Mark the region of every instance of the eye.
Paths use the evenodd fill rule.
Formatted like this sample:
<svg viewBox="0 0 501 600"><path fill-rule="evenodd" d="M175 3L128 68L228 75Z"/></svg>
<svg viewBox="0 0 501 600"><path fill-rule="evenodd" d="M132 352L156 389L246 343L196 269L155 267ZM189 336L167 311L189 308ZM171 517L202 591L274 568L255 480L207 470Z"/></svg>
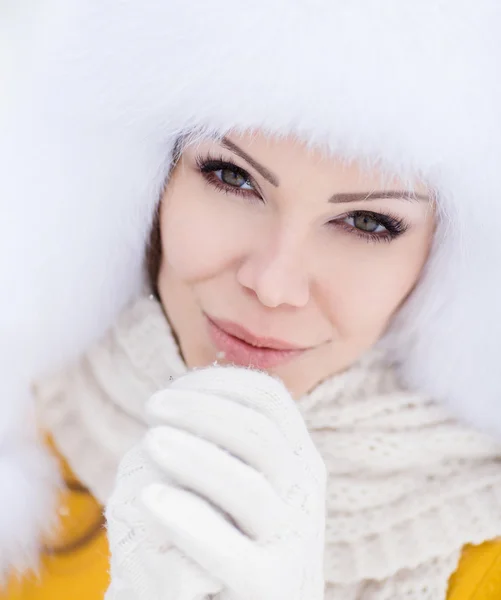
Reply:
<svg viewBox="0 0 501 600"><path fill-rule="evenodd" d="M213 158L209 156L204 157L198 156L196 160L197 167L207 182L219 191L226 193L244 195L249 198L254 197L260 197L259 188L248 172L231 162L227 161L222 158Z"/></svg>
<svg viewBox="0 0 501 600"><path fill-rule="evenodd" d="M248 178L242 172L228 168L217 170L212 172L224 183L230 186L242 189L252 190L253 187Z"/></svg>
<svg viewBox="0 0 501 600"><path fill-rule="evenodd" d="M380 222L382 221L376 219L374 214L368 213L359 212L348 216L344 220L344 222L359 230L363 232L370 233L379 233L383 232L387 230L385 226Z"/></svg>
<svg viewBox="0 0 501 600"><path fill-rule="evenodd" d="M332 225L343 229L350 234L370 242L377 242L384 241L389 242L398 237L407 231L409 226L402 218L395 215L378 213L366 211L354 211L331 222Z"/></svg>

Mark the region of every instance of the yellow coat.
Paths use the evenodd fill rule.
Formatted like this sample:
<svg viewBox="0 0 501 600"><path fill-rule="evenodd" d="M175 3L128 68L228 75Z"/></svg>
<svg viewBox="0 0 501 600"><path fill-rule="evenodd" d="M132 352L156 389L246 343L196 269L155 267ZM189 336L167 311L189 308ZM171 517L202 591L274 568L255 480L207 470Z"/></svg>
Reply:
<svg viewBox="0 0 501 600"><path fill-rule="evenodd" d="M101 507L73 476L67 464L62 460L62 466L68 488L63 494L60 505L61 527L53 539L47 541L38 576L26 577L20 580L12 578L5 591L0 590L0 600L103 600L109 581L109 554ZM501 539L478 546L465 548L458 570L450 580L448 600L501 600Z"/></svg>

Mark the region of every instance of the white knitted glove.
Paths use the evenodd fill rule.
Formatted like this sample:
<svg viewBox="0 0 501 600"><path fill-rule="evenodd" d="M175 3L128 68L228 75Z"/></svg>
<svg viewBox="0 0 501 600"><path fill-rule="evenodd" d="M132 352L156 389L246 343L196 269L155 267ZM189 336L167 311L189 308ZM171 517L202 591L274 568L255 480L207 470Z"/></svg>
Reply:
<svg viewBox="0 0 501 600"><path fill-rule="evenodd" d="M129 451L121 462L115 488L106 508L106 516L111 555L110 567L111 583L104 600L200 600L222 589L222 585L213 581L202 573L201 569L174 547L164 531L159 530L158 524L150 518L140 500L141 493L150 486L166 480L165 476L157 469L144 450L143 444L139 444Z"/></svg>
<svg viewBox="0 0 501 600"><path fill-rule="evenodd" d="M267 375L246 369L227 367L213 367L192 372L173 383L167 390L157 393L148 403L148 415L153 425L144 442L143 460L152 462L158 470L156 483L146 485L138 479L136 494L141 492L144 509L138 506L137 528L143 509L145 521L159 523L154 535L167 537L178 550L169 549L168 554L184 561L185 575L183 581L196 580L196 591L214 594L220 600L319 600L324 597L323 562L325 519L325 466L312 441L296 405L283 385ZM168 591L170 563L158 557L158 548L146 537L129 556L144 565L140 570L158 581L151 587L157 591L147 596L113 596L113 600L168 598L185 599L186 595L173 595ZM119 495L115 493L108 509L111 548L115 564L120 562L121 547L113 541L113 517L124 507ZM153 550L157 553L148 566Z"/></svg>

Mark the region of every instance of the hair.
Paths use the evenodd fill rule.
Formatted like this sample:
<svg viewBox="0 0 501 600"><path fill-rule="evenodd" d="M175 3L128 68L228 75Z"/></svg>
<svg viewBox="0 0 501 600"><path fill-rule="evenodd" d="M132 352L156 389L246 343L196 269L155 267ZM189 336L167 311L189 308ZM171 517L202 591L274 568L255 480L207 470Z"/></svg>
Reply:
<svg viewBox="0 0 501 600"><path fill-rule="evenodd" d="M152 294L159 300L158 281L162 258L162 249L160 223L160 203L159 203L155 212L152 224L148 243L146 248L145 261L145 267L147 276L147 280Z"/></svg>
<svg viewBox="0 0 501 600"><path fill-rule="evenodd" d="M159 300L158 281L162 258L162 246L160 220L160 211L162 199L169 180L180 159L189 135L183 135L178 137L174 145L171 157L171 165L164 184L153 218L145 254L145 267L148 283L152 294Z"/></svg>

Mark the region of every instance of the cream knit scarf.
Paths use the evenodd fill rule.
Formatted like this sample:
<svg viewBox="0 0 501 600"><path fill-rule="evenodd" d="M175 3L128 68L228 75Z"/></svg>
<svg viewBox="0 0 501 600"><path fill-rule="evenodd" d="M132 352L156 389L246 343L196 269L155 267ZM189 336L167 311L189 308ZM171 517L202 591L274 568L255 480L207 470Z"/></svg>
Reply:
<svg viewBox="0 0 501 600"><path fill-rule="evenodd" d="M485 436L456 423L441 406L427 398L400 389L392 372L374 352L344 374L332 377L299 401L300 409L329 471L325 572L326 598L340 600L443 600L446 596L448 579L455 570L463 545L501 537L501 446ZM38 385L40 416L77 475L103 503L114 485L114 477L121 455L144 434L143 405L150 395L186 370L159 303L151 297L144 297L121 315L115 327L73 367Z"/></svg>

